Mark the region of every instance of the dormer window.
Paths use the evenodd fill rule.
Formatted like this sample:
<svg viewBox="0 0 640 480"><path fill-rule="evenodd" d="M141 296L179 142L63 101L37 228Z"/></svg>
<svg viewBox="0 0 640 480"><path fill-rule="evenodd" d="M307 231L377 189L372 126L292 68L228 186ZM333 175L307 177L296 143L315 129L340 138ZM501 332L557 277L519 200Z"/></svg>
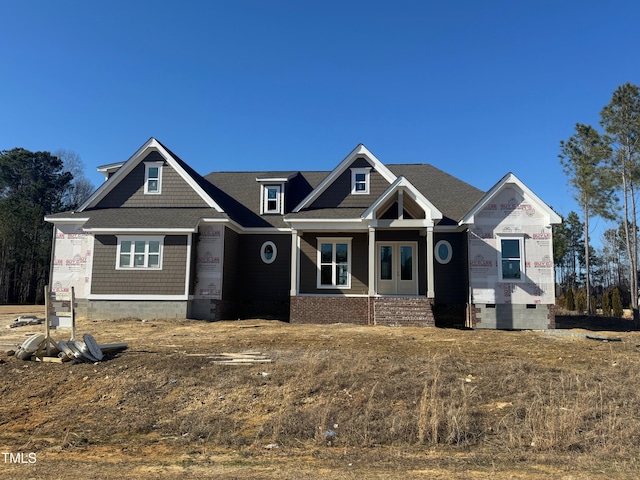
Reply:
<svg viewBox="0 0 640 480"><path fill-rule="evenodd" d="M145 162L145 175L144 194L161 194L162 163L163 162Z"/></svg>
<svg viewBox="0 0 640 480"><path fill-rule="evenodd" d="M370 173L371 167L367 168L351 168L351 194L369 194L370 177Z"/></svg>
<svg viewBox="0 0 640 480"><path fill-rule="evenodd" d="M262 213L269 214L282 214L282 201L283 197L282 192L282 185L263 185L262 188L263 192L262 199Z"/></svg>
<svg viewBox="0 0 640 480"><path fill-rule="evenodd" d="M298 173L296 172L281 176L277 175L273 175L255 178L260 185L260 214L276 214L283 215L285 212L285 185Z"/></svg>
<svg viewBox="0 0 640 480"><path fill-rule="evenodd" d="M280 213L280 197L281 189L279 185L274 185L265 187L266 194L265 205L266 205L265 212L268 213Z"/></svg>

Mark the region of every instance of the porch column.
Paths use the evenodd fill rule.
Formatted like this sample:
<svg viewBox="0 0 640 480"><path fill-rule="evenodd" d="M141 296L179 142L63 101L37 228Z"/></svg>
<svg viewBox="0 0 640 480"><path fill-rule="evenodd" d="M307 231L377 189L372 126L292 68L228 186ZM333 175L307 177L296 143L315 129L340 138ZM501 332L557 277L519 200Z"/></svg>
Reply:
<svg viewBox="0 0 640 480"><path fill-rule="evenodd" d="M292 229L291 240L291 250L290 273L290 296L296 296L298 291L298 277L299 279L298 270L298 262L299 254L298 256L299 246L299 238L298 233L296 229Z"/></svg>
<svg viewBox="0 0 640 480"><path fill-rule="evenodd" d="M375 269L376 250L375 245L375 228L369 228L368 231L369 231L368 236L369 247L368 254L368 294L370 297L375 295L375 278L376 274Z"/></svg>
<svg viewBox="0 0 640 480"><path fill-rule="evenodd" d="M429 226L427 229L427 283L427 298L435 298L434 277L434 247L433 230L433 226Z"/></svg>

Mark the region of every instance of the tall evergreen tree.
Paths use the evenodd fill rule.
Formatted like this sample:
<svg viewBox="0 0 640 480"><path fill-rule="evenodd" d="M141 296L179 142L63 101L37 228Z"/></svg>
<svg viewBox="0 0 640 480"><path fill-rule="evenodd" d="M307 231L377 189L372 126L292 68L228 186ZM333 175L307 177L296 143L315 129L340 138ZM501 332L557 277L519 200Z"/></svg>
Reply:
<svg viewBox="0 0 640 480"><path fill-rule="evenodd" d="M562 223L553 227L554 243L554 263L560 267L560 282L563 287L576 287L579 283L580 251L584 249L584 243L582 239L584 225L580 220L577 212L571 211L565 219L564 217Z"/></svg>
<svg viewBox="0 0 640 480"><path fill-rule="evenodd" d="M559 155L563 167L575 192L574 197L582 209L584 225L585 257L586 310L591 311L589 235L589 221L592 216L596 215L606 218L614 218L610 201L613 191L613 186L604 167L604 160L610 156L610 150L607 143L593 127L579 123L575 125L576 133L566 141L560 141L561 154Z"/></svg>
<svg viewBox="0 0 640 480"><path fill-rule="evenodd" d="M640 90L638 86L626 83L615 90L609 104L603 108L600 114L601 124L609 138L613 153L610 157L610 163L613 170L617 173L619 185L622 191L623 205L623 217L626 247L630 265L630 278L631 302L634 313L634 318L638 318L638 248L636 195L637 183L640 176Z"/></svg>

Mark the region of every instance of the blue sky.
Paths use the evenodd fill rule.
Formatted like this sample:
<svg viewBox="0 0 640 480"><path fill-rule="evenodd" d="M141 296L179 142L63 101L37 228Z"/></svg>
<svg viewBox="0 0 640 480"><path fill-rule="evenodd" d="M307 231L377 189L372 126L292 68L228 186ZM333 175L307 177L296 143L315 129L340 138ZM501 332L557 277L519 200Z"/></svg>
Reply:
<svg viewBox="0 0 640 480"><path fill-rule="evenodd" d="M97 187L102 180L96 166L125 160L153 135L202 174L217 170L328 170L338 164L358 143L363 143L384 163L430 163L486 191L510 170L561 215L577 210L558 160L559 141L571 136L576 122L598 125L600 111L620 83L640 83L640 3L632 1L548 0L474 1L242 1L58 1L6 0L0 2L3 35L0 44L0 149L73 150L83 158L88 176Z"/></svg>

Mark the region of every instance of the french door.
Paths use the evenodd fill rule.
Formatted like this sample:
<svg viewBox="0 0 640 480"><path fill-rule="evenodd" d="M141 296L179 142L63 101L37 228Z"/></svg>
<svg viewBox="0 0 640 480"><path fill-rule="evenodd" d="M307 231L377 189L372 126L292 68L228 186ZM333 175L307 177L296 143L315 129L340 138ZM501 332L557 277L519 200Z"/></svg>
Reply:
<svg viewBox="0 0 640 480"><path fill-rule="evenodd" d="M377 293L384 295L418 295L417 268L417 243L413 242L377 242Z"/></svg>

